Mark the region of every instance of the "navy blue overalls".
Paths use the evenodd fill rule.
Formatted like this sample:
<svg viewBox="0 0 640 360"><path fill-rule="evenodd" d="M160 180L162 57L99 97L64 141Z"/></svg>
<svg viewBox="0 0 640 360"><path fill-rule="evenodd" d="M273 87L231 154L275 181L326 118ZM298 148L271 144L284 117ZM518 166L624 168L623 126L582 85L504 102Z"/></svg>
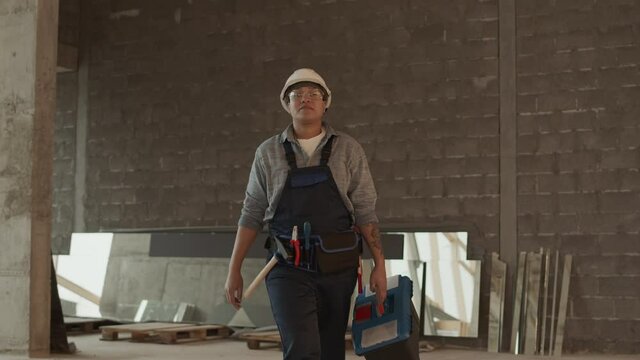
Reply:
<svg viewBox="0 0 640 360"><path fill-rule="evenodd" d="M355 285L357 273L356 267L341 272L326 274L301 270L290 265L278 264L268 275L266 283L271 303L272 311L282 337L283 355L284 360L320 359L325 360L340 360L345 358L345 347L344 336L350 311L350 301ZM320 165L297 169L295 157L291 143L286 140L283 144L290 169L283 191L274 216L270 224L271 234L290 235L294 224L302 231L304 222L310 222L314 233L347 231L352 228L352 218L342 199L328 164L334 137L331 136L323 148Z"/></svg>

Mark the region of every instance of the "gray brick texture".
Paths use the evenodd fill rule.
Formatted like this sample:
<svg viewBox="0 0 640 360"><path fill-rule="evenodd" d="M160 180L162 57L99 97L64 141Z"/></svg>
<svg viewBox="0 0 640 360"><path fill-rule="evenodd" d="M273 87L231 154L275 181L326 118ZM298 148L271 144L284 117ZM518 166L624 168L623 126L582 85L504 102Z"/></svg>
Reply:
<svg viewBox="0 0 640 360"><path fill-rule="evenodd" d="M54 131L54 162L52 208L52 228L51 241L53 254L69 254L71 234L73 230L73 221L75 213L74 195L75 189L75 168L77 101L77 73L61 73L57 75L56 108ZM60 0L58 38L59 44L63 44L77 47L79 43L79 0Z"/></svg>
<svg viewBox="0 0 640 360"><path fill-rule="evenodd" d="M499 250L499 109L498 4L496 0L376 1L212 1L92 0L87 7L91 20L89 70L86 214L87 230L236 225L255 148L263 140L284 128L291 120L277 100L284 79L297 67L311 67L323 74L335 96L325 120L359 140L366 151L379 195L378 214L383 223L471 229L470 246L474 258ZM640 106L640 5L637 1L517 0L517 139L518 249L524 251L547 247L575 255L565 346L566 351L637 352L640 342L622 331L638 331L638 305L640 209ZM489 273L483 272L479 339L463 340L463 345L486 347ZM58 192L66 188L64 157L74 145L57 143ZM72 129L73 109L58 117ZM68 195L58 195L60 212ZM65 233L65 221L58 221L58 232ZM61 82L63 92L74 92Z"/></svg>
<svg viewBox="0 0 640 360"><path fill-rule="evenodd" d="M255 148L264 139L278 132L291 121L276 98L284 80L295 67L311 66L323 74L333 90L334 102L325 119L358 139L366 150L379 194L378 212L384 223L472 224L477 230L477 248L484 248L486 240L498 237L498 104L497 3L493 1L430 1L399 4L381 1L364 4L350 1L285 3L250 1L224 2L145 1L91 2L92 31L91 36L87 194L86 222L89 229L236 225Z"/></svg>
<svg viewBox="0 0 640 360"><path fill-rule="evenodd" d="M551 247L575 256L564 350L571 352L588 350L600 352L637 353L640 349L638 330L640 326L640 248L640 175L640 109L637 104L640 96L640 3L633 1L580 1L576 0L538 1L518 0L517 4L518 176L518 228L520 244L524 238L528 247Z"/></svg>
<svg viewBox="0 0 640 360"><path fill-rule="evenodd" d="M70 246L70 236L73 230L73 221L75 213L74 195L75 189L75 167L77 100L77 73L68 72L57 75L57 98L54 131L54 159L52 209L52 254L69 254Z"/></svg>

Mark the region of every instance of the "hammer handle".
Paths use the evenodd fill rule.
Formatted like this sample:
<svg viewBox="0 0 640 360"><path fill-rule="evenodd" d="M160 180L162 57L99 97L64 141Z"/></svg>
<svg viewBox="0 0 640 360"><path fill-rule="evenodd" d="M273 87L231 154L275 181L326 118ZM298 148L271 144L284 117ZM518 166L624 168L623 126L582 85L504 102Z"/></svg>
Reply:
<svg viewBox="0 0 640 360"><path fill-rule="evenodd" d="M243 294L243 299L248 299L264 279L272 268L278 263L278 258L274 255L252 282L247 289Z"/></svg>

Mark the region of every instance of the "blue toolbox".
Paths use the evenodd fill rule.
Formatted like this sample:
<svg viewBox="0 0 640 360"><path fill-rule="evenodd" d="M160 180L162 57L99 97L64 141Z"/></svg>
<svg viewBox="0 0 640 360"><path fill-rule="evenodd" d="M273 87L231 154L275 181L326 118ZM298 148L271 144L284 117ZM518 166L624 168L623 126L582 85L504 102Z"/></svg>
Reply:
<svg viewBox="0 0 640 360"><path fill-rule="evenodd" d="M384 310L382 314L378 309L375 294L367 290L357 296L354 307L352 326L352 334L355 352L359 356L363 355L368 360L389 359L394 358L400 360L419 360L419 326L416 312L411 301L413 290L412 280L405 276L398 275L387 278L387 297L384 303Z"/></svg>

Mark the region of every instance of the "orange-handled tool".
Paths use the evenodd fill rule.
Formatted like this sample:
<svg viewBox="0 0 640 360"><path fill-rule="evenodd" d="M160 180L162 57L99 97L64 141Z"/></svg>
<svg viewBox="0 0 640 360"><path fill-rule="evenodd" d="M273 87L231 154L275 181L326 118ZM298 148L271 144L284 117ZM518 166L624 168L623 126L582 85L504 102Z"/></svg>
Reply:
<svg viewBox="0 0 640 360"><path fill-rule="evenodd" d="M291 241L290 241L292 246L294 247L295 253L294 263L295 267L298 267L300 263L300 242L298 238L298 231L297 226L294 226L293 229Z"/></svg>
<svg viewBox="0 0 640 360"><path fill-rule="evenodd" d="M359 256L358 262L359 261L357 273L357 280L358 290L358 294L362 294L363 293L362 274L362 256Z"/></svg>

